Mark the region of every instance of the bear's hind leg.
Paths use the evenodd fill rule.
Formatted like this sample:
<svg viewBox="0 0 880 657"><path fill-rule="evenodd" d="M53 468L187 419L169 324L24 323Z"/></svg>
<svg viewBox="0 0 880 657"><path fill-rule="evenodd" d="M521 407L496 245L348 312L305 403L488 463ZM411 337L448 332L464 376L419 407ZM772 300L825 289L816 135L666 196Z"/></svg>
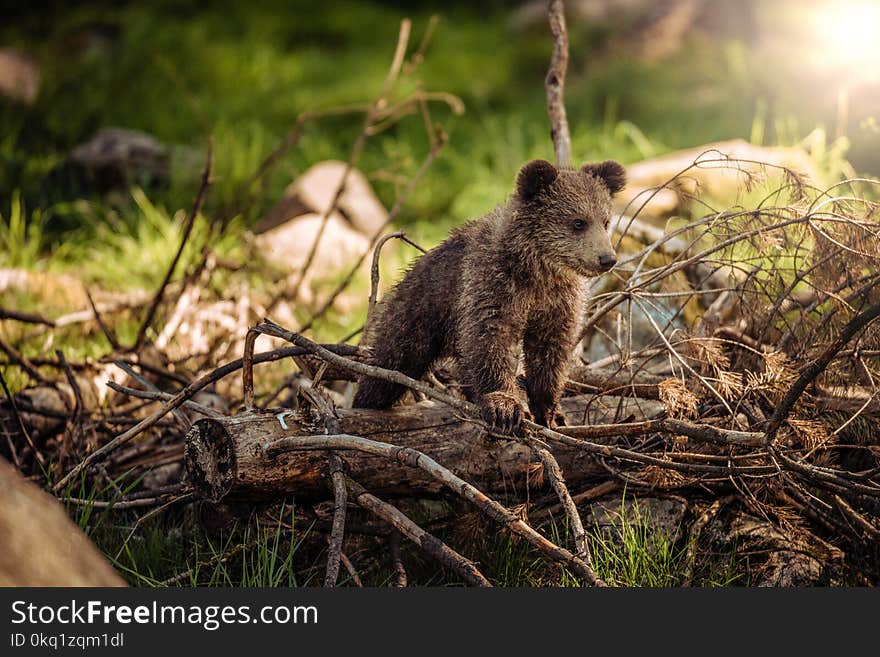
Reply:
<svg viewBox="0 0 880 657"><path fill-rule="evenodd" d="M416 380L421 379L442 352L442 347L435 332L424 322L414 320L395 322L390 318L383 316L374 333L376 342L367 361L368 364L400 372ZM407 390L405 386L382 379L362 375L359 380L358 389L353 402L354 408L372 408L381 409L388 408L403 396Z"/></svg>

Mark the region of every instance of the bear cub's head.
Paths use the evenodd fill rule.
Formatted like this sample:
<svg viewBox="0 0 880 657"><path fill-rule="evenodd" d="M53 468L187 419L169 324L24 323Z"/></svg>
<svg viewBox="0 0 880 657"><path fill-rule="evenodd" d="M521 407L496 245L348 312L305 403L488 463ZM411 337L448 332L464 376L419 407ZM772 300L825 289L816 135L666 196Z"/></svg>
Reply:
<svg viewBox="0 0 880 657"><path fill-rule="evenodd" d="M517 212L515 221L526 230L525 238L537 246L542 255L550 264L570 270L582 276L591 276L610 270L617 262L608 231L609 224L612 214L612 196L625 186L626 174L622 165L614 161L584 164L580 169L558 168L544 160L534 160L524 165L518 174L515 198Z"/></svg>

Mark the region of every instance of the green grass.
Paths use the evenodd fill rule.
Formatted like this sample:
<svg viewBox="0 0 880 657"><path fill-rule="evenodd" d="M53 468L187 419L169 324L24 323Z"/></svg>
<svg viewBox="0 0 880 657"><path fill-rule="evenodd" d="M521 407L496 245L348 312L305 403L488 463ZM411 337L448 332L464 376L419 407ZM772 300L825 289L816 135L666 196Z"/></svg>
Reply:
<svg viewBox="0 0 880 657"><path fill-rule="evenodd" d="M95 507L95 500L118 500L137 486L137 480L126 482L122 477L99 489L82 483L66 497L79 499L78 503L68 502L68 509L73 519L105 554L123 578L135 586L163 586L168 579L171 586L289 587L313 584L315 569L310 563L304 563L300 546L311 537L309 526L300 526L293 505L282 503L268 520L258 515L236 521L224 530L212 533L202 528L194 515L198 511L193 507L175 508L147 517L148 510L119 510L109 507Z"/></svg>
<svg viewBox="0 0 880 657"><path fill-rule="evenodd" d="M594 568L599 576L610 585L628 587L665 587L680 586L685 579L688 569L686 541L674 535L680 532L661 529L638 505L622 502L611 527L587 529ZM550 566L543 556L530 548L524 541L498 533L485 552L493 583L502 586L577 586L579 579L564 568ZM726 586L742 584L747 581L742 564L734 552L726 554L703 554L698 550L691 583L695 586ZM570 546L571 536L565 523L550 522L543 529L556 544Z"/></svg>
<svg viewBox="0 0 880 657"><path fill-rule="evenodd" d="M44 212L38 209L29 214L23 203L20 190L14 190L11 195L8 208L0 208L0 266L12 268L37 269L43 268L47 261L46 247L48 246L43 232L45 223Z"/></svg>
<svg viewBox="0 0 880 657"><path fill-rule="evenodd" d="M99 488L80 481L68 494L85 503L67 503L73 519L108 557L116 569L131 585L153 587L175 578L169 586L231 586L260 587L321 586L326 562L326 538L306 520L299 518L294 504L284 502L224 524L224 530L209 530L198 519L198 506L180 505L138 522L148 511L99 508L92 503L96 500L118 500L135 488L139 481L121 477ZM599 576L611 585L629 587L678 587L688 573L686 533L676 528L661 529L630 495L615 511L612 526L588 529L593 562ZM537 586L580 586L578 578L520 539L479 517L469 538L454 530L436 534L467 557L472 558L494 586L510 587ZM698 549L692 573L692 586L725 586L746 584L748 579L744 564L734 551L715 555ZM387 538L357 542L353 558L366 586L388 586L392 584ZM404 539L402 556L411 586L460 585L456 576ZM559 545L570 546L571 538L565 521L550 519L538 528ZM344 568L338 580L341 587L354 585Z"/></svg>
<svg viewBox="0 0 880 657"><path fill-rule="evenodd" d="M686 540L678 540L666 530L657 527L639 505L622 503L618 512L618 517L610 531L592 533L591 546L597 571L603 578L619 586L634 587L664 587L679 586L685 580L689 567ZM699 586L726 586L741 582L744 576L742 572L737 572L737 560L734 553L725 555L705 557L698 564L694 564L695 579L693 583Z"/></svg>

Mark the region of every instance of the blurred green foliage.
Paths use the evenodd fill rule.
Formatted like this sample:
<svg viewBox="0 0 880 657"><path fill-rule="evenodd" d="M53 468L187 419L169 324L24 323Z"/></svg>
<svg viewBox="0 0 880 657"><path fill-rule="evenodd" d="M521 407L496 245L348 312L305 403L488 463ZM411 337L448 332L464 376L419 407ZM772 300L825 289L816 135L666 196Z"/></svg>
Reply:
<svg viewBox="0 0 880 657"><path fill-rule="evenodd" d="M332 2L314 12L312 4L274 1L256 4L102 3L70 7L37 21L37 9L20 15L0 29L0 42L34 53L43 66L43 83L37 103L30 108L0 100L0 198L19 188L28 207L48 208L63 200L46 177L72 147L101 127L118 126L143 130L175 146L170 188L149 191L154 204L175 209L187 206L196 184L200 157L209 136L214 137L217 180L207 209L219 207L290 127L298 112L370 100L380 87L389 63L401 17L413 18L412 51L419 42L433 9L420 5L414 9L373 2ZM508 26L509 8L496 4L482 9L462 3L443 7L438 26L418 73L427 88L459 94L468 109L460 118L435 105L435 120L446 125L451 141L402 216L402 223L456 223L484 211L508 194L516 169L528 156L551 156L542 87L551 44L544 25L514 33ZM733 42L724 48L697 42L671 60L652 66L603 49L603 32L573 23L567 102L577 159L616 157L628 162L672 148L750 133L756 99L746 58ZM283 160L247 221L252 224L296 173L322 158L345 159L363 118L358 116L325 120L310 127L300 145ZM421 119L416 115L369 141L361 163L363 170L409 174L416 168L428 146ZM76 206L55 207L51 217L60 229L84 224ZM390 205L396 193L388 175L375 181L381 199Z"/></svg>
<svg viewBox="0 0 880 657"><path fill-rule="evenodd" d="M414 20L410 54L416 49L434 12L441 18L417 74L428 90L450 92L463 98L467 112L456 118L445 106L433 105L434 118L449 133L450 141L398 221L426 243L436 242L450 226L479 215L506 197L518 166L528 157L552 156L542 83L552 45L543 22L521 31L509 26L515 2L445 3L331 2L315 11L313 3L272 0L254 4L223 1L209 4L178 2L52 4L17 8L0 29L0 43L32 53L42 65L42 90L33 108L0 99L0 211L8 215L12 195L18 189L25 207L41 213L42 230L53 243L95 239L95 215L144 215L136 198L87 198L88 203L72 203L84 196L50 175L71 149L102 127L115 126L144 130L172 147L172 177L168 187L147 190L150 202L170 216L190 204L208 138L215 140L215 181L206 206L206 216L226 205L239 185L284 136L300 112L372 100L384 80L402 17ZM566 96L576 160L612 157L629 162L673 149L739 136L773 143L793 143L814 129L804 118L773 105L767 62L758 61L742 41L691 36L677 54L649 64L608 43L614 27L570 22L571 56ZM244 217L243 226L252 226L298 172L325 158L345 159L362 123L361 115L325 119L308 127L300 144L283 159ZM359 166L372 177L380 198L390 206L404 177L415 170L429 147L421 118L416 114L369 140Z"/></svg>

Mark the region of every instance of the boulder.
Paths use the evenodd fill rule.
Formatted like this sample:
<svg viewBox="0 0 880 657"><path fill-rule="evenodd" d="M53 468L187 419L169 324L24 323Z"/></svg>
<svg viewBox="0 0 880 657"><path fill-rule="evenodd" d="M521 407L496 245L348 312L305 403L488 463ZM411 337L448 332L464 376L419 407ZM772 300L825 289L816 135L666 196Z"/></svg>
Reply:
<svg viewBox="0 0 880 657"><path fill-rule="evenodd" d="M323 217L316 213L309 213L294 218L278 226L256 236L254 241L261 254L269 261L280 268L295 272L300 270L305 264L309 253L320 229ZM310 270L315 275L344 268L370 249L370 240L352 227L340 214L334 212L329 216Z"/></svg>
<svg viewBox="0 0 880 657"><path fill-rule="evenodd" d="M278 226L296 216L310 212L323 216L331 206L347 166L345 162L328 160L315 164L288 186L279 202L257 226L256 233L262 233ZM345 187L337 205L338 214L353 228L364 235L371 237L381 230L389 215L378 199L365 175L354 167L347 177Z"/></svg>

